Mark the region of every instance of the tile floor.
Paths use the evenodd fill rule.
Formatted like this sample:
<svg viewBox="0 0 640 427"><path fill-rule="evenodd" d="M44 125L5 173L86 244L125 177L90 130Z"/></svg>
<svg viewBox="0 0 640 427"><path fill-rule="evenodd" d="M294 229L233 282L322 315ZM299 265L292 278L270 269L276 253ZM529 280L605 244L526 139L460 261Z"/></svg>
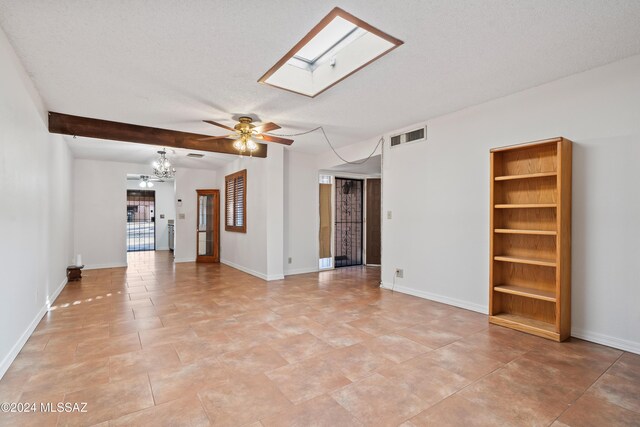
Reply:
<svg viewBox="0 0 640 427"><path fill-rule="evenodd" d="M199 426L209 425L290 426L413 426L434 425L593 426L640 425L640 356L578 340L559 344L488 324L484 315L378 288L379 272L376 268L352 268L290 277L285 280L267 283L223 265L171 264L167 252L130 254L130 268L84 271L82 283L69 283L0 382L0 402L87 402L87 413L0 414L0 425Z"/></svg>

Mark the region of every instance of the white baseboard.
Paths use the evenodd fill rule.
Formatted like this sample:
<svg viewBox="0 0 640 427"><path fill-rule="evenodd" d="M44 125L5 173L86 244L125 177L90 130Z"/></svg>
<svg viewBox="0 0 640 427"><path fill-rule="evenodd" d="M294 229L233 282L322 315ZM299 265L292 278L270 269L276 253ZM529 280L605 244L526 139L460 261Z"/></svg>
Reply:
<svg viewBox="0 0 640 427"><path fill-rule="evenodd" d="M599 344L630 352L640 354L640 343L630 341L598 333L591 332L580 329L572 328L571 336Z"/></svg>
<svg viewBox="0 0 640 427"><path fill-rule="evenodd" d="M0 363L0 380L2 378L13 362L43 317L48 311L50 304L52 304L67 284L67 278L65 277L57 289L52 294L47 297L48 305L46 301L42 308L41 308L32 321L11 349L8 354L4 357Z"/></svg>
<svg viewBox="0 0 640 427"><path fill-rule="evenodd" d="M48 303L47 310L55 301L68 282L67 277L65 277L59 286L52 294L48 296Z"/></svg>
<svg viewBox="0 0 640 427"><path fill-rule="evenodd" d="M280 280L284 279L284 275L280 274L274 275L267 275L263 273L253 270L237 264L227 260L221 259L220 262L226 265L254 276L266 281Z"/></svg>
<svg viewBox="0 0 640 427"><path fill-rule="evenodd" d="M109 263L105 264L100 264L86 265L84 266L84 270L102 269L111 268L120 268L124 267L125 268L128 266L127 263Z"/></svg>
<svg viewBox="0 0 640 427"><path fill-rule="evenodd" d="M457 307L473 311L484 314L488 314L488 307L466 301L461 300L427 292L406 287L396 284L393 289L398 292L419 297ZM391 290L393 285L388 283L383 283L380 288Z"/></svg>
<svg viewBox="0 0 640 427"><path fill-rule="evenodd" d="M319 271L319 268L315 267L316 268L310 267L312 268L303 268L286 271L284 272L284 276L296 275L300 274L315 273Z"/></svg>
<svg viewBox="0 0 640 427"><path fill-rule="evenodd" d="M634 353L640 354L640 343L606 335L587 331L573 327L570 336L591 342ZM398 292L415 296L478 312L484 314L488 314L488 308L480 305L456 299L409 288L400 285L396 285L394 290ZM392 284L382 284L380 288L391 290Z"/></svg>
<svg viewBox="0 0 640 427"><path fill-rule="evenodd" d="M196 261L195 258L174 258L174 263L181 263L194 262Z"/></svg>

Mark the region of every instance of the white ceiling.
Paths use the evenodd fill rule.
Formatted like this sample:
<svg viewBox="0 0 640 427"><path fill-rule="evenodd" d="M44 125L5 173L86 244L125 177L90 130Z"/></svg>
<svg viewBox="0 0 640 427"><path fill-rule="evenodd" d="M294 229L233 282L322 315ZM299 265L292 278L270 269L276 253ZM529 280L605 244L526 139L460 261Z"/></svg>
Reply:
<svg viewBox="0 0 640 427"><path fill-rule="evenodd" d="M332 174L346 173L372 176L381 175L381 155L376 155L365 161L365 159L357 160L350 164L348 163L341 164L321 171L321 173L326 171Z"/></svg>
<svg viewBox="0 0 640 427"><path fill-rule="evenodd" d="M159 157L157 151L161 148L149 145L128 143L122 142L80 137L75 138L64 136L76 158L144 164L150 165L147 173L151 174L152 170L151 163ZM167 148L167 157L175 168L217 169L238 158L234 155L181 149ZM186 157L188 153L204 154L202 159ZM135 171L142 173L146 171Z"/></svg>
<svg viewBox="0 0 640 427"><path fill-rule="evenodd" d="M337 2L340 7L406 43L314 99L258 84L256 80L328 13L334 4L307 0L233 1L192 0L187 2L163 0L95 1L0 0L0 22L51 111L179 130L220 135L225 131L200 122L206 118L229 124L232 114L251 113L284 126L280 133L292 133L323 125L336 147L368 139L402 127L640 53L640 0L437 0L427 1L351 0ZM293 148L314 154L329 149L318 132L297 138ZM97 156L103 145L80 142L74 150L79 156ZM115 143L109 157L132 156L145 146L119 149L122 143Z"/></svg>

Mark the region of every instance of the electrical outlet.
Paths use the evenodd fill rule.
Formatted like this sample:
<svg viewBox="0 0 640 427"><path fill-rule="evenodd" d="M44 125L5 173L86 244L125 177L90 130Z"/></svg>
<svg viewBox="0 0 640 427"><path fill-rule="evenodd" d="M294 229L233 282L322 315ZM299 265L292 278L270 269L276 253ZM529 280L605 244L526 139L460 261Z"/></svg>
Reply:
<svg viewBox="0 0 640 427"><path fill-rule="evenodd" d="M387 219L390 220L392 219L392 211L387 211Z"/></svg>
<svg viewBox="0 0 640 427"><path fill-rule="evenodd" d="M397 268L396 268L395 272L395 276L398 278L403 278L403 269Z"/></svg>
<svg viewBox="0 0 640 427"><path fill-rule="evenodd" d="M292 262L292 257L289 257L288 260L288 264L291 264Z"/></svg>

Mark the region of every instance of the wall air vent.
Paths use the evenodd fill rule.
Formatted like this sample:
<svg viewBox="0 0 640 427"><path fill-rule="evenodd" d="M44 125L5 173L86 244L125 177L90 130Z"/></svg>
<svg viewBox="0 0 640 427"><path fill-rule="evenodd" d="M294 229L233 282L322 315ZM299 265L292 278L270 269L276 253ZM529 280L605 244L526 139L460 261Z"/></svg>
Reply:
<svg viewBox="0 0 640 427"><path fill-rule="evenodd" d="M203 154L195 153L189 153L188 152L187 157L196 158L203 158L204 156Z"/></svg>
<svg viewBox="0 0 640 427"><path fill-rule="evenodd" d="M390 139L391 141L391 147L393 147L407 143L417 142L426 140L427 128L426 126L416 129L396 135L392 135Z"/></svg>

